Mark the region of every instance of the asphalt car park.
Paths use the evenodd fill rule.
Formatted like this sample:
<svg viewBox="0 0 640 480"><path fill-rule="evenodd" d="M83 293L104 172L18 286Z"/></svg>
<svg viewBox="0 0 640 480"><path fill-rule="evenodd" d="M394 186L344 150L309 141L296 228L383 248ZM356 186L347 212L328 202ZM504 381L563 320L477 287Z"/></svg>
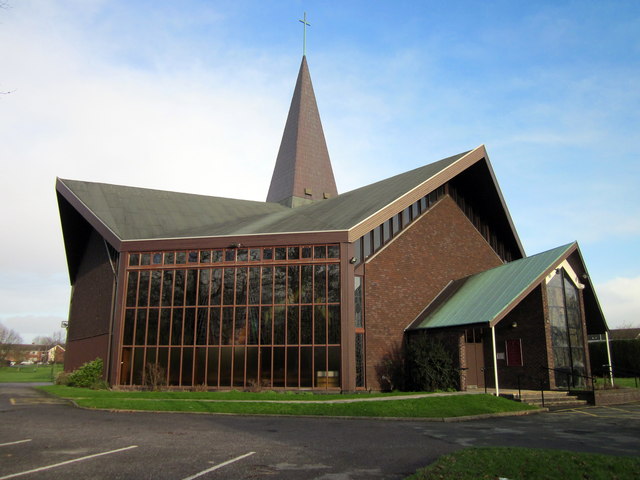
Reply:
<svg viewBox="0 0 640 480"><path fill-rule="evenodd" d="M640 404L606 408L577 409L520 417L495 418L458 423L442 423L407 420L394 421L371 419L314 418L98 411L75 408L63 401L45 396L28 387L0 384L0 479L18 478L37 479L79 478L112 479L118 478L187 480L196 479L249 479L262 478L295 479L402 479L441 455L469 446L519 446L553 448L620 455L637 455L640 451Z"/></svg>

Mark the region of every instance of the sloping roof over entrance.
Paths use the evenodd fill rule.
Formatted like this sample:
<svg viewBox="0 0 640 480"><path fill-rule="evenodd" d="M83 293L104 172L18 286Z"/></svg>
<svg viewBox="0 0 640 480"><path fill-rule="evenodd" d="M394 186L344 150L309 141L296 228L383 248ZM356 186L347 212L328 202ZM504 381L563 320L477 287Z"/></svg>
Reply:
<svg viewBox="0 0 640 480"><path fill-rule="evenodd" d="M539 254L517 260L486 271L450 283L440 294L412 323L406 330L445 328L476 324L484 324L495 325L527 295L560 263L578 249L577 243L574 242Z"/></svg>

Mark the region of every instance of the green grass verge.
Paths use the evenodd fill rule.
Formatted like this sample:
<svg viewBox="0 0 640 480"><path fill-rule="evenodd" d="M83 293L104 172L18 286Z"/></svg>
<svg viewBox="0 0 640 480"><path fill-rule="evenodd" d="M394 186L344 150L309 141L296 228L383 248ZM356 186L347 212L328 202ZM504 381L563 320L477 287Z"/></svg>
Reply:
<svg viewBox="0 0 640 480"><path fill-rule="evenodd" d="M623 457L540 449L490 447L492 448L472 448L459 451L453 454L441 457L434 463L410 476L406 480L433 480L437 479L460 480L495 479L502 478L524 480L585 480L634 480L640 477L640 457Z"/></svg>
<svg viewBox="0 0 640 480"><path fill-rule="evenodd" d="M188 391L148 391L126 390L92 390L88 389L54 385L41 388L50 393L68 398L84 397L89 398L105 398L120 399L124 398L139 399L179 399L196 400L200 399L209 400L265 400L288 401L316 401L373 398L381 398L399 396L424 394L425 392L360 393L354 394L317 394L312 392L298 391L277 392L273 391L245 392L236 390L226 391L204 391L200 392Z"/></svg>
<svg viewBox="0 0 640 480"><path fill-rule="evenodd" d="M0 383L14 383L37 382L51 382L63 368L63 364L55 364L53 370L53 378L52 375L52 365L29 365L9 367L0 367Z"/></svg>
<svg viewBox="0 0 640 480"><path fill-rule="evenodd" d="M83 389L57 386L41 387L45 391L66 398L72 399L81 407L121 410L137 410L247 414L300 415L335 416L430 418L438 418L520 411L536 408L527 405L488 395L467 395L345 403L329 403L327 400L357 398L385 398L391 395L328 395L269 393L221 392L133 392L95 391Z"/></svg>
<svg viewBox="0 0 640 480"><path fill-rule="evenodd" d="M614 383L617 387L634 388L638 388L638 385L636 385L636 379L634 378L614 378Z"/></svg>

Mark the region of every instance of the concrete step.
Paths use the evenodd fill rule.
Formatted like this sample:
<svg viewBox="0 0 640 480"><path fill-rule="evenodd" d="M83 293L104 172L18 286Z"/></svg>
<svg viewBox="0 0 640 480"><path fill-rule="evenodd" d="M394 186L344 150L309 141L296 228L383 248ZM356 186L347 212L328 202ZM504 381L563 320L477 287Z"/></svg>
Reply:
<svg viewBox="0 0 640 480"><path fill-rule="evenodd" d="M544 391L544 406L548 407L569 408L575 406L583 406L589 403L585 400L579 399L577 395L572 395L567 392L549 391ZM527 392L522 394L519 399L517 394L514 395L514 399L526 403L537 406L543 406L542 396L539 392L535 393L531 392Z"/></svg>

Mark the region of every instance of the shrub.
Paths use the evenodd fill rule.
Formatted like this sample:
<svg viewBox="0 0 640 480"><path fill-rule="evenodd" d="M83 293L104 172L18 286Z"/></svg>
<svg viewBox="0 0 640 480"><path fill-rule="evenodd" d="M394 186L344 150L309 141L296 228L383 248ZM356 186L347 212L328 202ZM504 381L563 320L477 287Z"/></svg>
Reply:
<svg viewBox="0 0 640 480"><path fill-rule="evenodd" d="M152 390L157 392L162 387L166 385L166 371L160 364L156 363L147 363L144 374L144 384Z"/></svg>
<svg viewBox="0 0 640 480"><path fill-rule="evenodd" d="M408 386L412 389L418 391L452 390L457 388L459 375L457 370L453 363L450 353L440 341L422 334L411 337L407 343L406 350L406 362Z"/></svg>
<svg viewBox="0 0 640 480"><path fill-rule="evenodd" d="M55 384L57 385L61 385L68 386L70 373L62 371L56 376L55 380Z"/></svg>
<svg viewBox="0 0 640 480"><path fill-rule="evenodd" d="M103 361L99 357L94 360L86 363L68 375L67 380L67 386L90 388L97 389L108 388L107 384L103 379Z"/></svg>
<svg viewBox="0 0 640 480"><path fill-rule="evenodd" d="M375 368L379 384L383 391L404 390L406 382L405 379L405 345L395 344L384 356L379 364Z"/></svg>

